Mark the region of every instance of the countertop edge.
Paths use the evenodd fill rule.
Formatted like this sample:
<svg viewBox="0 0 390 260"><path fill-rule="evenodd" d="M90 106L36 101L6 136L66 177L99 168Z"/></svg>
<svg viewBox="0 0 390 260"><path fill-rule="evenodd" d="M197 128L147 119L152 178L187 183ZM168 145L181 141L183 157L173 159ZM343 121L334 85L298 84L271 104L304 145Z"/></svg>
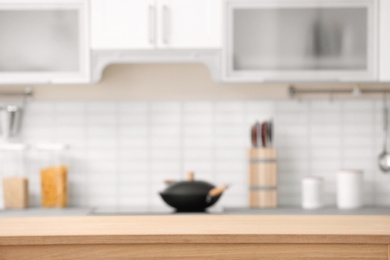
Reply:
<svg viewBox="0 0 390 260"><path fill-rule="evenodd" d="M356 234L345 235L335 234L165 234L154 235L72 235L50 236L28 236L0 237L0 246L33 245L67 245L82 244L86 245L97 244L227 244L231 243L238 244L390 244L390 235L378 235Z"/></svg>

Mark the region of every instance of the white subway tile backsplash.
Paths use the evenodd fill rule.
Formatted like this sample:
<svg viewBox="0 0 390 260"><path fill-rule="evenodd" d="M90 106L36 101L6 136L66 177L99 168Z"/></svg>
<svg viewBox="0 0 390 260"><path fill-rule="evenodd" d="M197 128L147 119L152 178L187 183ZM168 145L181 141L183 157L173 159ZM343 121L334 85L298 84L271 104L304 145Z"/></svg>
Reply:
<svg viewBox="0 0 390 260"><path fill-rule="evenodd" d="M275 107L276 113L281 114L288 113L290 114L306 113L306 112L308 108L308 102L299 102L291 101L287 101L285 102L277 102Z"/></svg>
<svg viewBox="0 0 390 260"><path fill-rule="evenodd" d="M126 136L121 138L118 141L118 148L123 149L133 149L137 148L141 149L149 146L149 141L147 137L145 136L146 137L129 136L131 137Z"/></svg>
<svg viewBox="0 0 390 260"><path fill-rule="evenodd" d="M202 126L196 125L184 125L182 129L183 133L183 136L185 139L194 137L195 136L199 136L203 137L204 136L208 136L212 137L215 131L213 126L211 124L209 125L200 125Z"/></svg>
<svg viewBox="0 0 390 260"><path fill-rule="evenodd" d="M150 151L150 158L153 160L176 160L180 159L182 154L180 150L181 149L174 149L170 148L170 149L159 148L155 148Z"/></svg>
<svg viewBox="0 0 390 260"><path fill-rule="evenodd" d="M55 113L66 114L74 114L78 115L83 114L85 109L86 109L86 105L85 103L77 102L56 102L54 108L55 106Z"/></svg>
<svg viewBox="0 0 390 260"><path fill-rule="evenodd" d="M170 136L168 137L159 136L155 136L150 138L150 143L152 148L170 148L175 147L173 148L180 147L181 143L181 139L177 137Z"/></svg>
<svg viewBox="0 0 390 260"><path fill-rule="evenodd" d="M149 118L147 114L142 114L140 111L140 114L126 113L120 114L118 120L118 124L121 126L126 126L130 125L132 127L136 127L140 125L147 125L149 121Z"/></svg>
<svg viewBox="0 0 390 260"><path fill-rule="evenodd" d="M352 111L357 112L368 111L374 108L374 105L372 101L344 101L342 104L344 111ZM381 103L380 101L379 103Z"/></svg>
<svg viewBox="0 0 390 260"><path fill-rule="evenodd" d="M117 151L118 159L119 161L126 160L132 160L136 161L141 160L147 160L149 155L149 151L146 149L125 149L119 148Z"/></svg>
<svg viewBox="0 0 390 260"><path fill-rule="evenodd" d="M147 125L140 124L142 125L127 126L129 125L122 126L122 125L118 127L120 129L117 129L120 140L122 138L138 136L139 137L147 137L150 131Z"/></svg>
<svg viewBox="0 0 390 260"><path fill-rule="evenodd" d="M216 115L215 120L216 124L226 125L229 124L243 124L244 122L244 118L242 113L232 112L228 112L230 113L220 113Z"/></svg>
<svg viewBox="0 0 390 260"><path fill-rule="evenodd" d="M295 138L295 136L305 136L308 134L309 130L307 125L302 125L298 126L293 123L290 123L292 124L287 126L283 125L279 125L277 120L275 120L275 133L276 135L275 137L276 141L279 135L293 137L291 138Z"/></svg>
<svg viewBox="0 0 390 260"><path fill-rule="evenodd" d="M243 112L244 106L244 102L216 102L215 105L215 109L217 113L224 112L230 112L228 113L235 112Z"/></svg>
<svg viewBox="0 0 390 260"><path fill-rule="evenodd" d="M335 125L323 125L317 124L315 125L311 124L310 127L310 133L313 135L331 135L340 137L339 136L341 135L342 129L340 125L341 124ZM344 130L345 132L345 129Z"/></svg>
<svg viewBox="0 0 390 260"><path fill-rule="evenodd" d="M336 200L335 190L338 170L342 168L359 168L364 170L366 183L365 192L366 203L390 205L390 176L380 173L375 162L382 147L382 101L263 101L228 101L146 102L87 102L36 102L29 105L25 115L23 137L26 142L64 142L70 144L70 191L69 200L72 205L123 207L166 207L157 193L165 188L164 180L169 179L179 180L185 178L188 171L195 171L195 178L212 182L218 185L229 183L233 186L223 195L219 204L225 206L247 206L247 183L248 159L247 155L250 144L250 126L257 121L273 118L275 125L275 145L278 152L279 203L283 205L300 205L301 178L308 175L322 176L325 181L325 199L327 204L334 204ZM30 153L28 175L30 179L31 200L33 205L40 205L39 154Z"/></svg>
<svg viewBox="0 0 390 260"><path fill-rule="evenodd" d="M137 114L142 113L146 114L148 112L149 108L149 104L145 102L117 102L118 106L118 110L123 116L129 114Z"/></svg>
<svg viewBox="0 0 390 260"><path fill-rule="evenodd" d="M89 127L87 131L89 138L97 138L112 137L112 138L116 137L117 131L117 130L114 126L106 125L108 126L103 126Z"/></svg>
<svg viewBox="0 0 390 260"><path fill-rule="evenodd" d="M184 139L183 142L185 149L190 148L188 149L195 148L208 148L212 149L212 148L214 145L214 139L210 137L201 138L203 137L195 138L196 137L189 139Z"/></svg>
<svg viewBox="0 0 390 260"><path fill-rule="evenodd" d="M132 186L128 186L129 189L134 186L138 186L142 187L146 189L148 188L148 185L144 185L149 181L149 175L144 171L133 171L121 170L119 165L118 176L118 183L126 183L129 185L131 184Z"/></svg>
<svg viewBox="0 0 390 260"><path fill-rule="evenodd" d="M292 124L297 125L302 125L306 126L308 122L309 118L308 115L303 113L304 114L298 114L293 116L290 114L279 115L277 119L277 124L282 126L286 125L288 126Z"/></svg>
<svg viewBox="0 0 390 260"><path fill-rule="evenodd" d="M165 136L170 137L168 136L174 137L179 136L181 132L180 126L168 126L164 125L166 126L155 126L150 129L150 134L153 136Z"/></svg>
<svg viewBox="0 0 390 260"><path fill-rule="evenodd" d="M275 102L269 101L249 101L244 103L244 108L248 114L249 113L252 112L257 114L259 115L263 115L265 114L271 116L274 114L275 106Z"/></svg>
<svg viewBox="0 0 390 260"><path fill-rule="evenodd" d="M365 146L366 148L366 149L371 147L373 143L373 139L371 136L367 136L361 135L363 136L345 136L342 141L345 146L352 147L361 147L363 150Z"/></svg>
<svg viewBox="0 0 390 260"><path fill-rule="evenodd" d="M327 149L310 149L310 157L315 160L331 160L340 159L342 155L342 154L340 149L334 149L331 148Z"/></svg>
<svg viewBox="0 0 390 260"><path fill-rule="evenodd" d="M154 114L155 113L174 112L179 113L181 109L181 103L179 102L154 102L149 104L151 112Z"/></svg>
<svg viewBox="0 0 390 260"><path fill-rule="evenodd" d="M214 162L213 164L212 160L205 160L201 161L197 160L185 160L184 164L184 168L186 172L192 171L203 172L212 172L214 168Z"/></svg>
<svg viewBox="0 0 390 260"><path fill-rule="evenodd" d="M320 147L338 147L340 144L340 137L338 136L325 136L313 135L312 137L311 135L310 142L309 140L311 146L315 148Z"/></svg>
<svg viewBox="0 0 390 260"><path fill-rule="evenodd" d="M182 154L184 159L187 160L201 161L204 160L212 160L214 155L214 153L212 149L197 149L193 150L191 149L187 149L184 151L180 151Z"/></svg>
<svg viewBox="0 0 390 260"><path fill-rule="evenodd" d="M166 124L173 125L177 125L181 123L180 113L171 113L159 112L155 112L150 115L150 123L153 125L168 125Z"/></svg>
<svg viewBox="0 0 390 260"><path fill-rule="evenodd" d="M115 113L109 114L107 112L100 114L99 112L97 113L93 112L89 112L86 118L86 121L90 128L91 128L102 125L115 125L116 121L116 115Z"/></svg>
<svg viewBox="0 0 390 260"><path fill-rule="evenodd" d="M106 115L110 115L114 112L115 113L117 109L117 106L115 102L88 102L86 106L86 112L89 114Z"/></svg>
<svg viewBox="0 0 390 260"><path fill-rule="evenodd" d="M358 125L371 124L373 121L372 113L369 113L365 111L363 112L355 113L353 114L349 113L345 113L343 116L343 122L349 125Z"/></svg>
<svg viewBox="0 0 390 260"><path fill-rule="evenodd" d="M196 125L194 126L201 125L208 125L212 124L214 120L214 116L211 114L202 114L200 113L194 114L190 113L192 114L186 114L183 118L183 123L186 125Z"/></svg>
<svg viewBox="0 0 390 260"><path fill-rule="evenodd" d="M311 112L309 121L314 125L338 125L341 123L341 119L340 114L336 113L319 113L313 114L315 113Z"/></svg>
<svg viewBox="0 0 390 260"><path fill-rule="evenodd" d="M180 167L180 161L178 160L173 161L169 161L162 159L158 159L160 160L151 160L153 161L149 162L150 166L150 169L152 173L160 174L170 172L177 172L179 173L181 168ZM157 175L153 175L154 178Z"/></svg>
<svg viewBox="0 0 390 260"><path fill-rule="evenodd" d="M118 170L122 173L133 173L131 172L138 173L143 173L148 172L149 168L149 162L147 161L142 161L138 160L136 161L132 161L128 160L130 161L122 161L116 166L118 166Z"/></svg>
<svg viewBox="0 0 390 260"><path fill-rule="evenodd" d="M33 127L35 126L42 127L43 125L48 127L52 127L54 119L55 120L56 120L55 116L51 114L41 114L37 116L31 117L33 116L28 116L32 113L26 113L26 116L24 122L23 122L26 127Z"/></svg>
<svg viewBox="0 0 390 260"><path fill-rule="evenodd" d="M212 102L187 102L183 104L183 112L186 113L204 113L212 113L214 108L214 103Z"/></svg>
<svg viewBox="0 0 390 260"><path fill-rule="evenodd" d="M92 138L88 138L86 141L86 146L87 144L88 149L103 149L101 150L108 149L116 149L117 147L117 140L115 139L115 135L114 137L108 138L102 138L98 137Z"/></svg>
<svg viewBox="0 0 390 260"><path fill-rule="evenodd" d="M52 114L55 106L55 103L51 102L42 102L36 103L37 102L28 104L26 112L35 115Z"/></svg>
<svg viewBox="0 0 390 260"><path fill-rule="evenodd" d="M318 101L310 103L310 107L311 111L315 112L328 113L338 113L342 107L342 103L339 101L336 102L336 101L331 102L327 101Z"/></svg>

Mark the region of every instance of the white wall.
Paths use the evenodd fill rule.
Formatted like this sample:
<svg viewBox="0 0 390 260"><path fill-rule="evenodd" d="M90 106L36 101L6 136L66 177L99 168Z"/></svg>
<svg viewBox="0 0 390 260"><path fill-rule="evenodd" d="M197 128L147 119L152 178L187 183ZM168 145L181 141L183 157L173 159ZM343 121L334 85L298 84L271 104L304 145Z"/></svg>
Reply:
<svg viewBox="0 0 390 260"><path fill-rule="evenodd" d="M39 101L31 103L26 114L24 137L26 142L65 142L70 144L70 205L135 207L148 205L158 207L164 204L156 193L164 188L163 179L184 179L187 172L193 169L197 177L217 184L232 183L232 188L228 190L219 203L226 206L245 206L247 201L247 150L249 146L249 126L256 121L273 117L276 125L276 146L278 153L280 204L298 205L300 201L300 179L309 174L323 176L326 181L326 200L329 205L335 203L336 171L341 168L362 168L365 173L365 200L371 204L390 205L390 175L383 175L377 169L377 156L381 151L382 130L381 101L300 102L290 101L233 100L229 101L91 101ZM36 154L29 153L28 175L31 181L32 205L39 205L39 161Z"/></svg>

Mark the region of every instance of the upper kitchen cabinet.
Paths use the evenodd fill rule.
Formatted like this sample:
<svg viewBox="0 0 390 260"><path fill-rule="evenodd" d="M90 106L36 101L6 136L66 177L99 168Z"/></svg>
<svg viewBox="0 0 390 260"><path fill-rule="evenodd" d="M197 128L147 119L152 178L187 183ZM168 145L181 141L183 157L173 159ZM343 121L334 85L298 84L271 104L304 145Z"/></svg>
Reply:
<svg viewBox="0 0 390 260"><path fill-rule="evenodd" d="M89 38L88 0L0 0L0 84L28 84L59 83L88 83L90 79Z"/></svg>
<svg viewBox="0 0 390 260"><path fill-rule="evenodd" d="M379 29L385 24L378 18L384 16L390 17L390 8L380 11L380 0L278 0L236 1L226 1L225 20L227 28L224 40L224 49L223 76L226 81L256 82L271 81L283 81L287 82L296 81L373 81L384 80L387 74L390 77L390 62L383 59L380 55L389 54L389 33ZM386 37L380 36L379 33L386 33Z"/></svg>
<svg viewBox="0 0 390 260"><path fill-rule="evenodd" d="M195 49L212 48L221 48L222 32L221 33L222 5L222 0L157 0L158 12L158 37L157 44L159 48L171 48L180 49L191 48Z"/></svg>
<svg viewBox="0 0 390 260"><path fill-rule="evenodd" d="M221 48L221 17L222 13L221 4L221 0L112 0L91 0L92 14L92 48L97 50L102 49L109 49L113 50L118 49L186 49Z"/></svg>
<svg viewBox="0 0 390 260"><path fill-rule="evenodd" d="M150 49L154 47L156 39L156 8L154 0L91 0L91 16L92 26L91 30L92 40L91 45L93 49Z"/></svg>

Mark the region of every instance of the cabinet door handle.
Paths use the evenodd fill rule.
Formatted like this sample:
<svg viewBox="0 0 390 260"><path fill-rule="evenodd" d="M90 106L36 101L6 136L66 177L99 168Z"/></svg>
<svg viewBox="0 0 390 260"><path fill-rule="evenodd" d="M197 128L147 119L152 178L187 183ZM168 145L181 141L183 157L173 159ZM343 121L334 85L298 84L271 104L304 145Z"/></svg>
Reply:
<svg viewBox="0 0 390 260"><path fill-rule="evenodd" d="M162 8L162 40L163 44L167 45L168 43L168 33L169 35L168 28L168 19L169 11L167 6L165 5L163 5Z"/></svg>
<svg viewBox="0 0 390 260"><path fill-rule="evenodd" d="M155 42L155 7L153 5L149 5L149 42L150 44L154 44Z"/></svg>

